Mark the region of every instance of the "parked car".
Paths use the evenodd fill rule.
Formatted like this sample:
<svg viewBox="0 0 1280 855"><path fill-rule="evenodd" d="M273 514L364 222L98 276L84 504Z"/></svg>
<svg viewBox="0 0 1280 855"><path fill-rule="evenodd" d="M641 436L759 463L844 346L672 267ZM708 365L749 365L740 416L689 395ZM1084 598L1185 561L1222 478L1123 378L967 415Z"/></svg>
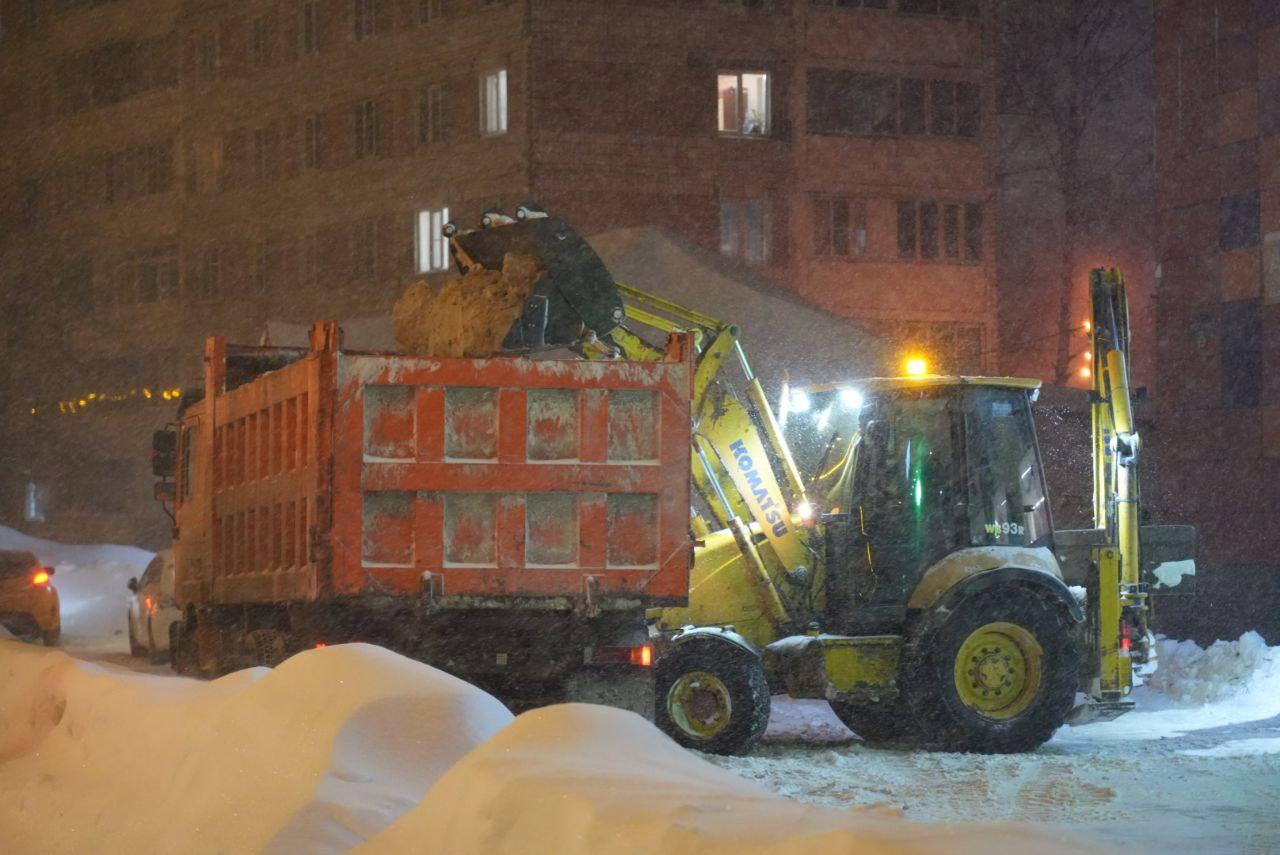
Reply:
<svg viewBox="0 0 1280 855"><path fill-rule="evenodd" d="M0 550L0 625L16 636L33 641L38 639L48 646L56 645L60 637L61 625L59 596L51 581L55 569L43 566L33 553L20 550Z"/></svg>
<svg viewBox="0 0 1280 855"><path fill-rule="evenodd" d="M166 549L156 554L140 578L131 578L128 583L127 614L130 651L133 656L147 655L151 661L158 664L167 660L169 652L169 625L182 617L174 602L174 563L172 550Z"/></svg>

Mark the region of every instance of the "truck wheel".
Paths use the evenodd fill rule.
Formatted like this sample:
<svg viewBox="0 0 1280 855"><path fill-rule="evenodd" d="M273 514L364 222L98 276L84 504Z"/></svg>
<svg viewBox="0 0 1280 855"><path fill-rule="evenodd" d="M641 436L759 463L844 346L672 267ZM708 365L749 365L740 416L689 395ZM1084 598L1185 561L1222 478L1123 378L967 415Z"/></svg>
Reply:
<svg viewBox="0 0 1280 855"><path fill-rule="evenodd" d="M126 624L128 631L128 638L130 655L134 657L141 657L146 652L144 647L140 644L135 635L131 617L127 610L126 615Z"/></svg>
<svg viewBox="0 0 1280 855"><path fill-rule="evenodd" d="M282 631L266 629L251 630L245 635L243 643L245 651L252 666L274 667L282 662L289 656L287 636Z"/></svg>
<svg viewBox="0 0 1280 855"><path fill-rule="evenodd" d="M660 658L655 666L655 723L677 742L685 747L716 754L741 754L753 749L768 724L770 709L770 694L761 663L757 657L726 642L702 641L676 646Z"/></svg>
<svg viewBox="0 0 1280 855"><path fill-rule="evenodd" d="M870 706L838 701L829 701L830 706L837 718L864 742L873 745L897 744L904 741L917 726L909 710L899 701L883 701Z"/></svg>
<svg viewBox="0 0 1280 855"><path fill-rule="evenodd" d="M929 745L943 750L988 753L1011 753L1031 750L1048 740L1063 723L1074 702L1081 654L1073 624L1063 609L1023 588L1005 585L976 595L956 606L948 620L920 642L921 668L905 687Z"/></svg>

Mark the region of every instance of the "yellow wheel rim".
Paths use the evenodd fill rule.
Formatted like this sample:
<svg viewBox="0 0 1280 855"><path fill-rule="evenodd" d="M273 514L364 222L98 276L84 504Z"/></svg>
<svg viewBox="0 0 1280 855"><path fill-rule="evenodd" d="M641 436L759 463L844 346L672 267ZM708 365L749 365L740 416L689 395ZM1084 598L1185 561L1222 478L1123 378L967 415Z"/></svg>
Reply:
<svg viewBox="0 0 1280 855"><path fill-rule="evenodd" d="M683 731L690 736L701 739L710 739L721 733L729 724L732 713L732 703L728 688L721 679L707 672L693 671L681 675L672 685L667 698L667 710L669 718Z"/></svg>
<svg viewBox="0 0 1280 855"><path fill-rule="evenodd" d="M993 622L976 629L960 646L955 660L954 677L959 698L968 707L984 717L995 720L1006 720L1017 716L1028 708L1040 690L1043 676L1043 650L1033 635L1021 626L1006 622Z"/></svg>

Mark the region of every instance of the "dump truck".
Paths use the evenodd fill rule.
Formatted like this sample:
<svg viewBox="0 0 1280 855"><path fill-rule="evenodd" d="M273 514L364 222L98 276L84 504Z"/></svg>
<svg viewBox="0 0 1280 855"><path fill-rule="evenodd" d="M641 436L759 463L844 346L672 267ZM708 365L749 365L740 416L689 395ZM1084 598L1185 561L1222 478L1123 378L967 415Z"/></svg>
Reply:
<svg viewBox="0 0 1280 855"><path fill-rule="evenodd" d="M184 617L169 628L173 667L180 673L212 676L249 665L273 665L299 649L348 641L374 642L440 666L518 705L541 703L580 683L584 698L648 671L647 608L686 603L692 548L689 527L693 345L691 335L671 335L660 358L639 363L571 360L443 359L345 351L337 323L314 326L308 349L229 345L221 336L206 341L204 383L180 401L176 427L155 436L158 494L174 507L175 597Z"/></svg>

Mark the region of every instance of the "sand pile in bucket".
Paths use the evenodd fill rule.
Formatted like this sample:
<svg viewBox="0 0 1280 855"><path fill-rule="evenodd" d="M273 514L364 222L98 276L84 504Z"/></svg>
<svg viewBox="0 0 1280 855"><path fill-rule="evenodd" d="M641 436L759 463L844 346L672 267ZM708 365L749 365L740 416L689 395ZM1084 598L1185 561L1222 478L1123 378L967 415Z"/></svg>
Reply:
<svg viewBox="0 0 1280 855"><path fill-rule="evenodd" d="M437 293L425 281L412 284L398 300L393 310L393 322L396 341L402 351L410 355L445 357L487 357L499 352L509 330L522 313L524 302L531 294L535 283L544 272L537 260L528 256L507 254L504 258L502 270L474 269L461 278L449 281Z"/></svg>

